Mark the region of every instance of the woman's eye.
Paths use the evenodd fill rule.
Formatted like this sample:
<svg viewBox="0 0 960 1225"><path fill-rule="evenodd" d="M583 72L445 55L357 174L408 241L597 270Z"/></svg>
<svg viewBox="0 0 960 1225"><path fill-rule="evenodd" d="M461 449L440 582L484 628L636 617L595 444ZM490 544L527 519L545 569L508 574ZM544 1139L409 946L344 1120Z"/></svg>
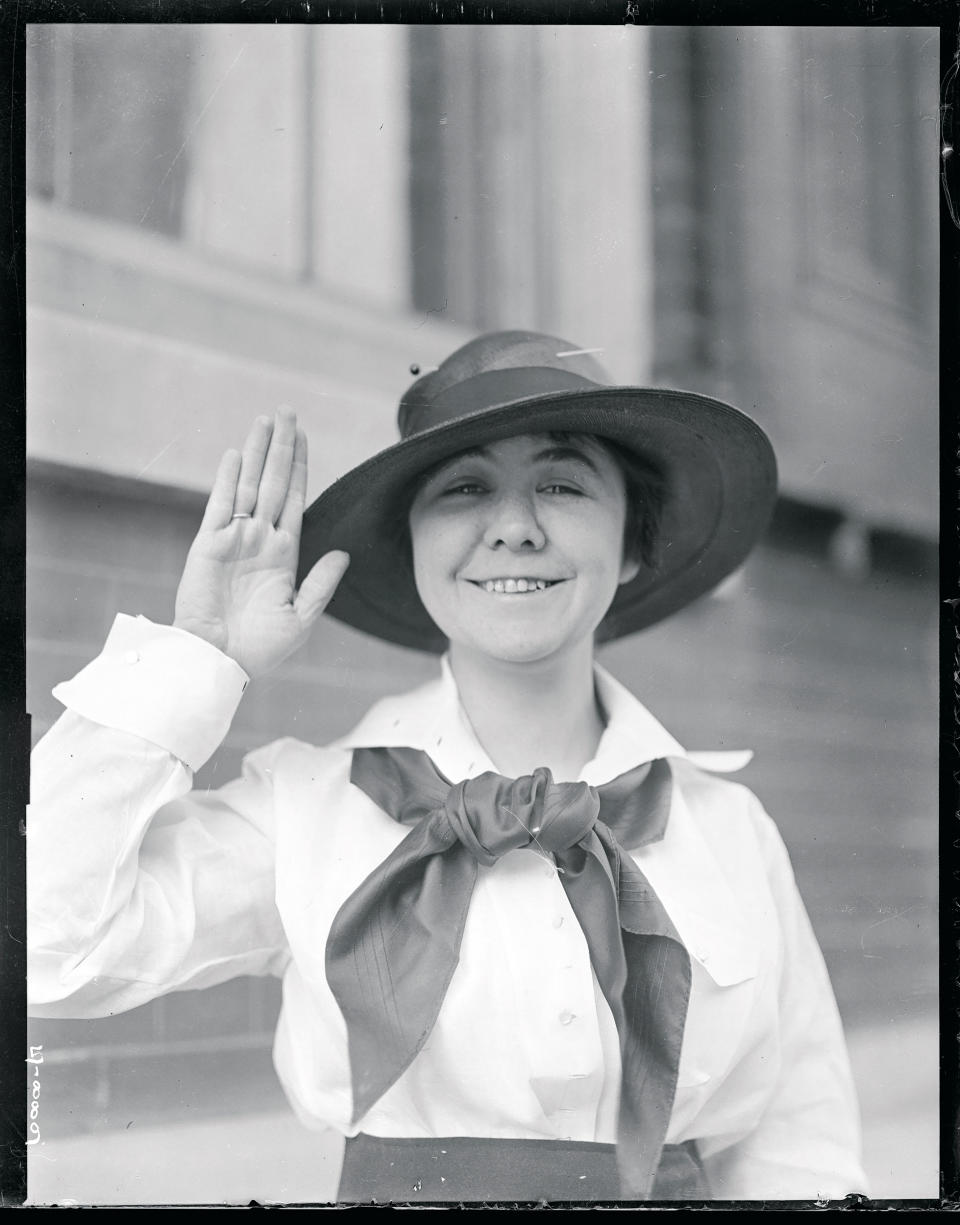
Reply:
<svg viewBox="0 0 960 1225"><path fill-rule="evenodd" d="M469 495L477 494L483 492L483 486L477 482L463 481L455 484L447 488L444 492L444 496Z"/></svg>
<svg viewBox="0 0 960 1225"><path fill-rule="evenodd" d="M577 487L561 482L553 482L542 487L543 492L555 494L579 496L581 492Z"/></svg>

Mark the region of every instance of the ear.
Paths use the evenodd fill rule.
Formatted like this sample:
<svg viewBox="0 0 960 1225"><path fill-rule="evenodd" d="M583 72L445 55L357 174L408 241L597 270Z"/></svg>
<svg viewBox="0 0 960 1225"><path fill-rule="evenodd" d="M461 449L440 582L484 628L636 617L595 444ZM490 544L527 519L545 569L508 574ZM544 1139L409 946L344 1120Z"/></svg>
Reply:
<svg viewBox="0 0 960 1225"><path fill-rule="evenodd" d="M641 564L639 560L626 558L622 564L619 580L619 584L622 585L629 582L637 576L641 568Z"/></svg>

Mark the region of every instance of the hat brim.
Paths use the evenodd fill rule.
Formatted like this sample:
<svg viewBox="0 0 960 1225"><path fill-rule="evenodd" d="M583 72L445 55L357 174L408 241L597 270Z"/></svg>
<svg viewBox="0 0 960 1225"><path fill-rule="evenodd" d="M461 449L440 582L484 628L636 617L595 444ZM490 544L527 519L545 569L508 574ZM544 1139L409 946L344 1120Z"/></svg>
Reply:
<svg viewBox="0 0 960 1225"><path fill-rule="evenodd" d="M408 561L397 545L397 509L403 493L420 474L463 450L511 436L559 431L597 435L623 445L655 465L664 477L664 501L659 537L660 564L621 586L597 633L597 641L608 641L651 626L711 590L743 562L769 521L776 495L776 461L767 436L749 417L726 403L694 393L670 390L599 386L588 391L563 391L498 404L423 431L378 453L336 481L306 510L302 527L298 584L320 556L333 549L347 550L352 561L325 612L339 621L392 643L433 653L444 652L448 643L421 603Z"/></svg>

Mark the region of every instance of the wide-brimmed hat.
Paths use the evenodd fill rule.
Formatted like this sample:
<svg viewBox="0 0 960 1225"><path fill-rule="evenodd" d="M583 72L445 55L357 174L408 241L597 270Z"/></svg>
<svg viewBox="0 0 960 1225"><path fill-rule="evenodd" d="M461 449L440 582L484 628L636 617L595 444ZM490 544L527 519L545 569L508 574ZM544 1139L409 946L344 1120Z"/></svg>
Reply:
<svg viewBox="0 0 960 1225"><path fill-rule="evenodd" d="M603 369L590 353L562 339L531 332L511 331L484 335L459 348L437 369L416 380L399 402L398 420L401 439L338 479L304 513L298 583L318 558L333 548L348 551L352 561L326 610L333 618L390 642L439 654L448 644L420 601L398 518L407 511L411 484L435 465L467 449L512 436L556 431L597 435L629 449L661 474L663 489L658 565L621 586L597 633L597 641L611 640L652 625L710 591L745 559L769 520L776 494L776 463L768 437L748 416L724 402L686 391L611 385Z"/></svg>

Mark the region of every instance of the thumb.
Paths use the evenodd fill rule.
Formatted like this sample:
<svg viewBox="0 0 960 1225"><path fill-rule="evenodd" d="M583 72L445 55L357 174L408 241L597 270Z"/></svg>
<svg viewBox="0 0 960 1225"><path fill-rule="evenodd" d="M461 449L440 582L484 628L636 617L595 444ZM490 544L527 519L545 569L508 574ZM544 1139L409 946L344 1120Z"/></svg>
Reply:
<svg viewBox="0 0 960 1225"><path fill-rule="evenodd" d="M301 623L305 626L310 626L323 610L333 595L350 562L350 556L344 551L331 551L319 559L302 581L294 603L294 608Z"/></svg>

